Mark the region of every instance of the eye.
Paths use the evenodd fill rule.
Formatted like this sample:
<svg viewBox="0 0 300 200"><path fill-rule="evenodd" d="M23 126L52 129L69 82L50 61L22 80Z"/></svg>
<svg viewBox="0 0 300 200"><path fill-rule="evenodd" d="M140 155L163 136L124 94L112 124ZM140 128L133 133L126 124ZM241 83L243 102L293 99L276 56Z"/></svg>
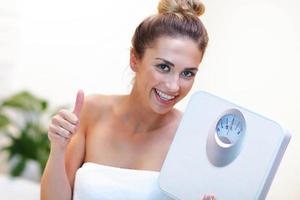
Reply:
<svg viewBox="0 0 300 200"><path fill-rule="evenodd" d="M166 64L157 64L156 66L160 71L165 72L169 72L170 71L170 67Z"/></svg>
<svg viewBox="0 0 300 200"><path fill-rule="evenodd" d="M185 70L187 71L183 71L182 74L185 78L189 78L195 76L195 74L193 72L189 71Z"/></svg>

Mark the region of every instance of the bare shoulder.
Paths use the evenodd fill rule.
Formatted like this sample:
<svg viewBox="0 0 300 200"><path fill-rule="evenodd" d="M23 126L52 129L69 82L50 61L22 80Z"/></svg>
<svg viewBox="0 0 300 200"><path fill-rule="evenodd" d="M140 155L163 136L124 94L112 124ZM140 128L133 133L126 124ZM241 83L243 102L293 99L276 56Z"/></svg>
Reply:
<svg viewBox="0 0 300 200"><path fill-rule="evenodd" d="M107 95L99 94L92 94L94 95L89 95L85 97L84 103L84 107L85 111L90 111L96 109L98 110L99 109L106 107L109 103L109 99L111 99L111 97Z"/></svg>
<svg viewBox="0 0 300 200"><path fill-rule="evenodd" d="M173 113L175 124L176 122L179 126L179 124L182 118L183 114L183 112L182 111L176 108L173 109Z"/></svg>
<svg viewBox="0 0 300 200"><path fill-rule="evenodd" d="M83 108L82 116L81 117L89 119L97 117L99 117L101 113L102 114L109 110L109 109L112 105L113 96L109 95L97 94L92 94L94 95L89 95L85 97Z"/></svg>
<svg viewBox="0 0 300 200"><path fill-rule="evenodd" d="M112 97L104 95L90 95L85 97L84 103L80 115L80 122L76 133L72 137L70 142L67 148L66 155L65 160L66 158L66 169L69 180L72 187L74 183L75 174L78 168L81 166L85 159L86 145L86 138L88 134L88 129L96 123L100 117L104 116L111 105Z"/></svg>
<svg viewBox="0 0 300 200"><path fill-rule="evenodd" d="M96 123L104 117L105 117L109 116L114 108L115 105L122 99L123 95L109 95L97 94L93 94L85 97L82 113L80 117L81 122L82 122L86 125L84 126L89 126L94 125L90 123Z"/></svg>
<svg viewBox="0 0 300 200"><path fill-rule="evenodd" d="M174 111L177 117L180 118L182 117L183 113L182 111L176 108L174 108Z"/></svg>
<svg viewBox="0 0 300 200"><path fill-rule="evenodd" d="M181 121L183 115L182 111L179 110L175 108L173 108L172 112L171 110L170 118L166 121L169 121L168 125L166 127L168 128L168 132L169 132L171 137L173 137L177 129L178 128Z"/></svg>

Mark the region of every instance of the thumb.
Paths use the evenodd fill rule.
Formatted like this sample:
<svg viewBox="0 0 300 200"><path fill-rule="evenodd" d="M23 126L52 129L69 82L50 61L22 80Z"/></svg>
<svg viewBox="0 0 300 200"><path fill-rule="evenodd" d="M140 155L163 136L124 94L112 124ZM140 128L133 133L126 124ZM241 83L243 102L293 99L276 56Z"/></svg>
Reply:
<svg viewBox="0 0 300 200"><path fill-rule="evenodd" d="M78 118L79 116L83 106L84 100L84 94L83 90L79 90L77 93L77 95L75 105L73 112Z"/></svg>

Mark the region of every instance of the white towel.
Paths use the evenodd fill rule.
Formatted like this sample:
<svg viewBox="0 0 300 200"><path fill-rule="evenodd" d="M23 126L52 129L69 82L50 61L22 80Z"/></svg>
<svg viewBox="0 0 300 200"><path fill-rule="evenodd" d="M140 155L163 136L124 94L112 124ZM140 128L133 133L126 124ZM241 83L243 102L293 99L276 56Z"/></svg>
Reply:
<svg viewBox="0 0 300 200"><path fill-rule="evenodd" d="M162 200L171 199L164 194L159 188L158 183L159 172L147 170L140 170L121 168L109 166L88 162L85 162L82 167L78 169L76 173L75 180L73 196L73 200Z"/></svg>

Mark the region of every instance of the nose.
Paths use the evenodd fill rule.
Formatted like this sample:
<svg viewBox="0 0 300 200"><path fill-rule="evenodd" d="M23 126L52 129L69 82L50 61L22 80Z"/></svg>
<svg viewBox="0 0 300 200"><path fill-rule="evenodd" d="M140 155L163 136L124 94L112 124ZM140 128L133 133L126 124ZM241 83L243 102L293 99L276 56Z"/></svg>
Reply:
<svg viewBox="0 0 300 200"><path fill-rule="evenodd" d="M175 75L171 76L170 76L167 81L166 84L166 86L169 92L175 93L179 91L180 86L179 81L179 77Z"/></svg>

